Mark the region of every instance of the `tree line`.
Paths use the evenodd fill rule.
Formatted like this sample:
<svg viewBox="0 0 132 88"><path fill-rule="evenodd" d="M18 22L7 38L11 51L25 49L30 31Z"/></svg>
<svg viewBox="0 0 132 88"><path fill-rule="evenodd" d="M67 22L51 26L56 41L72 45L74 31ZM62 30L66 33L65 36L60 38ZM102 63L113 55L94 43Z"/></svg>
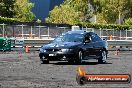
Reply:
<svg viewBox="0 0 132 88"><path fill-rule="evenodd" d="M34 5L34 4L29 2L29 0L0 0L0 15L1 17L10 18L14 18L18 20L19 21L24 22L28 22L34 20L35 16L31 11L31 10Z"/></svg>
<svg viewBox="0 0 132 88"><path fill-rule="evenodd" d="M132 25L132 0L64 0L64 1L61 5L57 6L55 6L53 10L49 12L49 16L44 20L48 23L71 24L71 25L85 23L85 22L90 23L91 23L91 20L95 20L94 21L94 23L109 24L121 24ZM34 20L35 16L31 11L34 5L33 3L29 2L29 0L0 0L0 16L1 18L0 19L4 19L5 16L5 20L10 20L6 18L14 18L12 19L11 19L13 22L16 18L18 21L25 22L30 22ZM94 16L94 19L93 18Z"/></svg>
<svg viewBox="0 0 132 88"><path fill-rule="evenodd" d="M77 24L83 22L90 22L91 18L95 17L95 23L110 24L123 24L132 25L132 0L65 0L60 6L56 6L52 11L50 11L49 15L46 19L46 22L53 23L61 23L72 24Z"/></svg>

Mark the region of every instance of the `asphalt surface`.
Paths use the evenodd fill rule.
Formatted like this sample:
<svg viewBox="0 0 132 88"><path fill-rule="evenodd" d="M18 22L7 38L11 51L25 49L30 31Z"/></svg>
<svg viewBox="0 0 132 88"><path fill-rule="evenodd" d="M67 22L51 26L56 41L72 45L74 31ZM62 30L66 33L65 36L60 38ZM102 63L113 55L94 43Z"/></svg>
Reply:
<svg viewBox="0 0 132 88"><path fill-rule="evenodd" d="M107 83L93 84L88 84L81 86L77 84L76 79L77 69L78 65L74 64L68 64L67 62L61 61L57 62L57 61L50 62L49 64L41 64L41 63L38 56L38 52L33 52L26 54L27 53L17 52L8 52L4 53L0 52L0 88L132 88L132 83L126 84L111 84ZM98 64L96 60L90 60L87 62L82 63L82 65L81 66L86 70L87 74L128 74L132 75L132 51L124 51L119 53L119 55L115 55L115 51L113 51L109 53L107 63L105 64Z"/></svg>

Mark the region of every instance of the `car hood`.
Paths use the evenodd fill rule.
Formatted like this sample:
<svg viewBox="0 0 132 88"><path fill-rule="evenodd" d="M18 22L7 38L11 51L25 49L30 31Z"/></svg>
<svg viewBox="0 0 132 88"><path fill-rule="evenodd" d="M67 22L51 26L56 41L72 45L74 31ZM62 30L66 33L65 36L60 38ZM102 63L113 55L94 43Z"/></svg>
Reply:
<svg viewBox="0 0 132 88"><path fill-rule="evenodd" d="M81 44L81 42L63 42L61 43L51 43L43 46L42 48L44 49L48 49L51 48L49 49L54 48L72 48L77 46Z"/></svg>

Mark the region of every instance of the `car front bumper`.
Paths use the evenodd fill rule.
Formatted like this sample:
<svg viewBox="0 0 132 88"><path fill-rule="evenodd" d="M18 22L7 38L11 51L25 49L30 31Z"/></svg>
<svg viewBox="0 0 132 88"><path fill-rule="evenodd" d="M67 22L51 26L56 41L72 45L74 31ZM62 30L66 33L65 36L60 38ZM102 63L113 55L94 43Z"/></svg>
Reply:
<svg viewBox="0 0 132 88"><path fill-rule="evenodd" d="M76 53L74 52L42 52L44 53L39 53L39 55L40 59L44 58L42 57L47 58L52 61L53 59L53 61L64 60L68 60L72 58L75 58L76 57Z"/></svg>

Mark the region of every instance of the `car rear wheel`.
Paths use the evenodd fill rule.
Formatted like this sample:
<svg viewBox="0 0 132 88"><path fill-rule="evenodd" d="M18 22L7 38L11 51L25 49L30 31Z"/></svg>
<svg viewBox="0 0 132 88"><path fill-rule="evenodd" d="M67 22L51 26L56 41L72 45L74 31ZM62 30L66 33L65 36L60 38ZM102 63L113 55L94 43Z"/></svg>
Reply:
<svg viewBox="0 0 132 88"><path fill-rule="evenodd" d="M107 58L107 54L105 50L104 49L101 53L100 58L98 60L99 63L106 63Z"/></svg>

